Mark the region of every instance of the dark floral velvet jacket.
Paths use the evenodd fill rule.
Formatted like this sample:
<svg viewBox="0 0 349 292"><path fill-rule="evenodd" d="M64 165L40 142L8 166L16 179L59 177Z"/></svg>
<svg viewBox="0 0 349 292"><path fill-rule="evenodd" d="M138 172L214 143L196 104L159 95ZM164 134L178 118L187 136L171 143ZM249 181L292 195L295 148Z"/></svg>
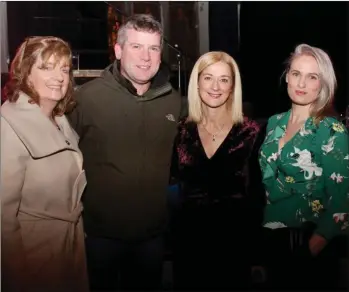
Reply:
<svg viewBox="0 0 349 292"><path fill-rule="evenodd" d="M219 212L241 213L239 214L241 222L246 221L255 225L261 224L262 217L265 201L260 169L258 162L258 151L264 137L260 130L260 126L254 121L245 118L242 124L234 125L223 142L211 158L207 157L199 136L197 125L192 122L180 121L177 134L174 145L173 157L173 161L171 169L172 181L179 184L180 194L180 205L179 209L183 210L187 209L191 210L193 216L195 216L192 211L219 205L224 206ZM245 201L243 210L238 210L233 206L241 206L240 201Z"/></svg>

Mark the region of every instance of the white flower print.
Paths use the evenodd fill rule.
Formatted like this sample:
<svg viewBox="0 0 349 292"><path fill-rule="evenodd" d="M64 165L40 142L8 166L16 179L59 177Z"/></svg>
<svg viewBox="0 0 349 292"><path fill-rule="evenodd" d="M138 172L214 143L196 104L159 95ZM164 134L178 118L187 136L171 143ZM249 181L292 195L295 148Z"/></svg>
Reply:
<svg viewBox="0 0 349 292"><path fill-rule="evenodd" d="M285 228L287 227L284 223L280 222L268 222L265 224L264 225L265 228L274 229L281 228Z"/></svg>
<svg viewBox="0 0 349 292"><path fill-rule="evenodd" d="M310 134L313 132L310 130L306 130L304 125L303 125L300 130L299 132L301 136L305 136Z"/></svg>
<svg viewBox="0 0 349 292"><path fill-rule="evenodd" d="M268 163L272 162L270 161L275 161L278 157L278 153L272 153L271 156L270 155L267 159Z"/></svg>
<svg viewBox="0 0 349 292"><path fill-rule="evenodd" d="M349 160L349 154L345 156L344 159L345 160Z"/></svg>
<svg viewBox="0 0 349 292"><path fill-rule="evenodd" d="M343 180L344 176L343 176L338 173L337 175L335 172L331 174L330 178L338 183L341 183Z"/></svg>
<svg viewBox="0 0 349 292"><path fill-rule="evenodd" d="M334 215L333 213L333 218L337 224L339 222L344 222L348 220L348 213L336 213Z"/></svg>
<svg viewBox="0 0 349 292"><path fill-rule="evenodd" d="M295 153L291 153L291 155L297 154L300 155L296 158L297 162L291 165L301 168L304 172L304 178L307 180L311 179L315 173L315 176L321 176L322 174L323 169L322 168L317 166L315 162L314 164L311 159L311 154L307 149L301 150L296 147L294 147L295 151Z"/></svg>
<svg viewBox="0 0 349 292"><path fill-rule="evenodd" d="M266 197L266 203L267 205L271 204L269 200L269 192L266 191L265 193Z"/></svg>
<svg viewBox="0 0 349 292"><path fill-rule="evenodd" d="M296 214L296 216L300 222L305 222L306 220L304 217L302 212L301 209L297 209Z"/></svg>
<svg viewBox="0 0 349 292"><path fill-rule="evenodd" d="M301 197L305 200L309 200L309 195L307 194L302 194Z"/></svg>
<svg viewBox="0 0 349 292"><path fill-rule="evenodd" d="M276 119L279 120L283 117L284 114L281 114L277 115Z"/></svg>
<svg viewBox="0 0 349 292"><path fill-rule="evenodd" d="M326 154L330 152L334 149L334 141L336 137L331 137L328 141L328 143L323 145L321 148L324 152L324 154Z"/></svg>
<svg viewBox="0 0 349 292"><path fill-rule="evenodd" d="M266 136L272 135L271 134L275 131L273 129L269 131Z"/></svg>

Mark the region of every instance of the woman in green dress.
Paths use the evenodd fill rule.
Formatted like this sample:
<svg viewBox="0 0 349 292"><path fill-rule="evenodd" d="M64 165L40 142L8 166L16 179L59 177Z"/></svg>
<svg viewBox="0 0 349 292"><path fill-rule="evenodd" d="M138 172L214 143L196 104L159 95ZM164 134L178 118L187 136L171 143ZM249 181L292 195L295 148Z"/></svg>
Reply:
<svg viewBox="0 0 349 292"><path fill-rule="evenodd" d="M287 112L272 116L268 121L266 138L260 150L259 158L267 199L264 217L266 267L270 282L276 289L289 288L331 288L335 275L334 256L329 254L334 250L331 246L334 238L345 231L348 226L349 168L349 156L348 133L345 127L335 116L332 105L336 86L336 78L330 58L323 50L302 43L295 50L289 59L286 75L287 91L292 103L291 109Z"/></svg>

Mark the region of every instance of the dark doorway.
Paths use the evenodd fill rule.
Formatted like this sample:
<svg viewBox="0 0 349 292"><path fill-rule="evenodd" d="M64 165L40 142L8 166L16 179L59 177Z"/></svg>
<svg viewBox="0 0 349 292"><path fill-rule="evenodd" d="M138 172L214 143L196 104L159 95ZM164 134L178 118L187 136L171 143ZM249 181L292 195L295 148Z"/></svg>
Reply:
<svg viewBox="0 0 349 292"><path fill-rule="evenodd" d="M348 13L348 3L344 2L241 2L241 25L240 64L242 75L244 98L252 102L258 116L267 117L273 114L287 110L289 106L289 100L286 93L285 82L281 78L285 66L284 62L298 44L304 43L321 48L329 54L333 62L338 81L338 87L335 104L338 111L343 112L347 103L348 84L348 40L349 34L347 17Z"/></svg>

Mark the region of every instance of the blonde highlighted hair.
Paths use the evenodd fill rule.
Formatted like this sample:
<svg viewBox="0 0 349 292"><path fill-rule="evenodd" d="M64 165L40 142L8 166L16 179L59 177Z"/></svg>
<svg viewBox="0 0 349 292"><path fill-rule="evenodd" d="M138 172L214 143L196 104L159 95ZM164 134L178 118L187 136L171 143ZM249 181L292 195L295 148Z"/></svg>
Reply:
<svg viewBox="0 0 349 292"><path fill-rule="evenodd" d="M337 83L336 76L334 70L333 65L329 56L326 52L319 48L315 47L305 44L299 44L295 49L290 58L288 59L286 73L288 73L291 67L293 60L300 56L304 55L313 57L316 61L319 67L320 75L321 88L318 97L312 105L310 115L315 118L315 123L319 123L324 117L329 116L334 116L336 115L335 111L333 107L333 103L335 92L337 87Z"/></svg>
<svg viewBox="0 0 349 292"><path fill-rule="evenodd" d="M214 64L218 62L223 62L229 65L232 74L233 80L233 89L230 97L227 102L229 102L228 108L231 110L231 116L233 124L242 123L243 119L242 102L242 90L241 79L239 69L237 64L231 56L224 52L217 51L213 51L205 54L200 57L195 64L192 71L189 82L188 93L188 97L189 111L188 120L196 123L200 123L203 118L202 102L199 94L198 87L198 82L200 74L209 66Z"/></svg>
<svg viewBox="0 0 349 292"><path fill-rule="evenodd" d="M61 39L53 36L38 36L34 37L28 37L19 47L11 64L9 80L8 81L4 88L5 99L11 102L16 102L19 97L20 92L23 92L30 97L30 102L33 103L40 104L40 98L34 87L28 83L28 78L35 63L38 59L42 59L43 65L46 64L51 56L55 56L55 61L58 62L63 59L66 59L67 65L72 69L72 53L69 44ZM71 69L69 73L70 78L67 92L63 99L60 100L53 111L53 116L60 116L70 109L74 106L73 96L74 88L73 73Z"/></svg>

